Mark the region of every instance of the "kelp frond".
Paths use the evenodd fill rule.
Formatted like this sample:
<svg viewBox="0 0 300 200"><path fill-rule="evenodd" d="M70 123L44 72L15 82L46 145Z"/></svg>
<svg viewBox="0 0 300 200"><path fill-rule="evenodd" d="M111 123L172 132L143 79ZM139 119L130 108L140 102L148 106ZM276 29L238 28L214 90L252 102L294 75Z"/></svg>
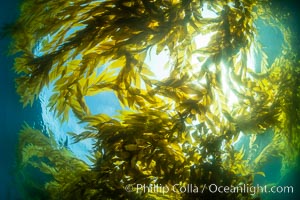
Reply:
<svg viewBox="0 0 300 200"><path fill-rule="evenodd" d="M45 186L45 192L48 191L47 193L51 194L51 199L57 199L64 195L65 190L72 185L72 187L78 182L82 181L81 180L80 174L90 171L88 165L79 159L74 156L68 149L64 148L59 148L51 134L49 137L44 134L38 130L30 128L26 123L20 132L18 148L19 158L20 164L18 162L19 168L25 168L28 164L38 169L45 174L52 175L53 181L48 182Z"/></svg>

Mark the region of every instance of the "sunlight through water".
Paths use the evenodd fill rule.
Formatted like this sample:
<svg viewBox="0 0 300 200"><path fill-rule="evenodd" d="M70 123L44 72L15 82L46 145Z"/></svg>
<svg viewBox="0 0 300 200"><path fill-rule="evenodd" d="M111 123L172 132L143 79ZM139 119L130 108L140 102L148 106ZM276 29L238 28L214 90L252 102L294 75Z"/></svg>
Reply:
<svg viewBox="0 0 300 200"><path fill-rule="evenodd" d="M83 124L77 123L79 122L72 111L70 111L70 117L68 121L63 123L56 117L54 111L51 111L47 105L49 104L49 99L52 94L52 83L47 87L45 87L39 96L42 108L42 115L44 127L44 131L53 133L58 144L65 146L71 150L74 154L87 163L91 164L87 157L93 149L93 142L91 139L73 143L71 136L64 134L70 132L78 134L86 130ZM172 61L170 61L170 51L167 46L159 52L157 52L157 46L153 46L147 50L147 55L144 62L147 66L151 66L150 70L151 70L155 79L161 81L169 77L172 70ZM108 92L102 92L94 96L85 97L86 102L90 109L92 114L98 114L103 113L112 116L117 115L122 108L115 93L106 91ZM221 80L223 92L227 101L227 107L232 108L239 102L238 98L231 88L231 87L238 88L238 84L231 80L228 66L226 66L226 63L222 62L220 66L221 67L222 75ZM193 39L197 49L205 48L211 42L211 38L217 33L211 32L209 33L196 35ZM190 73L198 73L206 59L198 59L202 56L198 53L193 53L190 62L194 67ZM204 3L203 13L202 11L203 18L215 18L219 17L218 12L207 3ZM252 45L248 54L247 67L255 72L256 61L257 63L254 46ZM42 44L40 43L35 50L35 56L44 55L41 50ZM194 83L200 85L206 85L206 79L204 78ZM96 73L101 73L106 68L102 65ZM240 136L234 145L241 142L243 135L241 132ZM218 112L222 114L222 106L219 101ZM216 70L216 66L209 66L209 70ZM69 32L71 34L80 29L80 27ZM194 119L193 123L196 127L198 121ZM52 39L49 35L45 40L50 41ZM216 100L222 98L216 95L216 96ZM229 85L230 80L231 81L232 86ZM237 58L238 60L242 58Z"/></svg>

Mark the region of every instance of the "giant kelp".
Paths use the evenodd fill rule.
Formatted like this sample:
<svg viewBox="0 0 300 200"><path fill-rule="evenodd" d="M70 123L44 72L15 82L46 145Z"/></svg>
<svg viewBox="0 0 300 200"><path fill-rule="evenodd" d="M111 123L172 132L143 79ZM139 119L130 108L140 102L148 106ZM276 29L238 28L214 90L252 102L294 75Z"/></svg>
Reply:
<svg viewBox="0 0 300 200"><path fill-rule="evenodd" d="M224 1L167 1L163 0L151 1L142 0L128 1L124 0L92 1L79 0L74 2L58 1L29 0L21 3L21 15L11 29L14 42L11 47L12 53L20 53L15 62L15 69L19 76L16 81L18 92L24 105L32 104L45 86L53 85L53 92L49 106L62 121L68 120L69 113L73 112L80 121L87 124L87 131L80 133L70 133L77 142L90 138L94 139L94 153L90 158L94 166L89 166L76 158L65 148L59 149L51 137L47 138L42 133L27 126L20 132L20 153L19 162L23 165L31 165L52 176L53 180L44 185L51 199L110 199L179 198L188 199L197 196L202 198L229 199L251 198L250 194L210 194L207 190L203 194L183 193L175 191L163 195L159 193L127 193L124 187L129 184L141 184L182 185L193 184L200 185L213 183L220 185L252 184L254 174L262 174L261 168L270 156L281 157L283 165L283 170L294 162L299 153L299 70L298 55L293 52L293 38L288 29L281 24L281 18L286 16L274 17L268 1L250 1L246 0ZM268 64L267 55L258 39L258 33L255 24L258 19L280 30L284 38L282 52L272 64ZM104 91L113 91L125 109L116 117L92 113L84 97L93 96ZM252 135L249 147L254 149L255 136L268 130L273 130L273 139L258 155L250 154L246 156L243 148L235 149L233 145L238 139L240 133ZM144 61L152 49L156 49L156 54L166 50L170 54L167 66L148 66ZM157 79L151 70L156 67L160 68L169 67L171 75L164 79ZM213 33L207 46L199 47L195 37ZM262 58L251 67L250 62L254 54ZM214 12L216 17L205 16L204 7ZM236 96L238 101L232 102L232 95ZM33 159L37 157L47 159L46 161Z"/></svg>

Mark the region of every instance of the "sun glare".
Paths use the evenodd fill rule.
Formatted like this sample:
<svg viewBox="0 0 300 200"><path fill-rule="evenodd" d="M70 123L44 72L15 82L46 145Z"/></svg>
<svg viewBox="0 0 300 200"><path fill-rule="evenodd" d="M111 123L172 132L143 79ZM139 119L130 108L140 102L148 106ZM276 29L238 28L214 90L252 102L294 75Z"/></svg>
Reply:
<svg viewBox="0 0 300 200"><path fill-rule="evenodd" d="M85 131L84 125L79 124L74 114L70 110L70 119L62 124L60 122L55 116L55 113L48 108L49 99L53 92L51 86L43 89L40 95L40 99L42 107L42 116L44 123L45 129L50 131L55 134L56 141L60 144L65 144L81 159L88 163L90 163L86 156L92 148L92 141L81 141L77 143L72 143L72 139L64 133L70 132L79 133ZM172 61L170 61L170 50L166 47L160 51L158 51L157 46L154 46L147 50L147 55L144 62L150 69L153 74L153 78L160 81L169 77L172 69ZM85 98L87 104L93 114L104 113L111 116L115 115L121 107L116 96L113 92L101 92L103 93L93 96L89 96ZM224 93L227 97L229 106L233 106L238 100L237 98L231 90L228 84L228 78L225 74L227 73L227 67L222 63L222 84ZM206 48L215 32L209 32L211 33L197 35L193 39L197 49ZM194 67L190 73L199 73L203 64L207 59L199 59L202 55L194 53L191 58L190 62ZM215 18L219 17L215 9L207 3L204 3L202 13L202 18ZM34 52L36 56L43 56L43 48L42 43L39 43ZM66 37L81 29L83 27L78 27L68 31ZM206 79L202 78L201 80L198 80L196 84L206 84ZM106 65L98 68L97 75L102 72L106 67ZM54 36L48 36L42 40L48 41L48 42L52 40ZM249 60L249 66L254 66L254 60ZM210 66L209 70L215 70L215 66ZM194 126L198 123L196 119L193 122ZM218 104L219 109L221 109L220 101ZM217 96L215 100L219 100Z"/></svg>
<svg viewBox="0 0 300 200"><path fill-rule="evenodd" d="M201 13L202 13L202 17L205 18L215 18L219 17L219 16L216 11L212 8L212 6L207 3L205 3L204 2L203 6L202 10L203 9Z"/></svg>
<svg viewBox="0 0 300 200"><path fill-rule="evenodd" d="M46 128L55 134L56 141L59 143L64 143L69 140L68 146L76 155L89 164L91 162L85 157L92 148L92 141L83 141L73 144L69 136L64 133L69 132L80 133L85 131L83 124L79 124L74 114L70 110L70 120L61 124L59 120L55 117L55 113L48 108L49 98L53 94L51 86L44 88L40 95L40 98L42 106L42 115L44 124ZM147 50L147 55L144 61L145 65L148 66L153 74L153 78L159 81L161 81L168 78L172 70L172 62L170 59L170 51L167 46L159 51L155 45ZM113 92L103 92L94 96L89 96L85 98L87 104L93 114L97 114L104 113L111 116L115 115L118 111L122 109L117 97ZM223 94L226 99L226 105L230 110L239 102L238 98L230 87L239 88L238 84L234 82L230 76L230 70L225 63L221 62L221 81ZM197 52L192 54L191 59L189 62L193 67L189 73L190 75L199 73L202 67L207 60L203 54ZM211 41L212 37L217 32L211 32L204 34L200 34L194 37L193 40L196 49L199 49L207 47ZM219 17L217 10L207 3L204 3L201 14L203 18L215 18ZM255 50L254 45L251 45L250 51L247 55L247 68L254 71L256 63L255 58ZM222 113L221 97L217 94L215 96L216 105L212 105L212 109L217 109L217 113ZM43 56L43 47L41 42L36 47L34 52L36 56ZM205 76L199 80L193 81L193 83L201 87L207 84ZM98 67L96 76L103 72L109 64ZM71 29L66 37L67 37L83 27ZM216 70L216 66L212 65L208 67L210 71L215 72ZM42 40L51 41L54 36L48 36ZM141 81L141 88L145 90L145 83ZM238 55L236 59L237 63L241 60L241 56ZM193 125L197 126L198 120L194 120ZM236 143L243 137L239 137ZM224 117L220 120L225 120Z"/></svg>
<svg viewBox="0 0 300 200"><path fill-rule="evenodd" d="M146 62L144 63L152 68L149 69L153 72L155 79L160 80L162 80L169 77L171 68L171 66L169 62L170 58L170 52L168 48L166 47L160 52L157 55L157 46L154 46L148 50L147 55L144 62Z"/></svg>

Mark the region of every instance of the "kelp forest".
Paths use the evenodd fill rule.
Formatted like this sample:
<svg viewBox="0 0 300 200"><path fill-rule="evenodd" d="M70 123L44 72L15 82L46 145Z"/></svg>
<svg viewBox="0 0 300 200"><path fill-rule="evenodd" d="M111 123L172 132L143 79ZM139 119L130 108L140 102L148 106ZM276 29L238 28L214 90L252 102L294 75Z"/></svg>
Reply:
<svg viewBox="0 0 300 200"><path fill-rule="evenodd" d="M82 0L68 1L26 0L21 2L19 18L6 28L13 40L9 48L10 53L16 56L14 69L17 74L16 89L24 106L29 106L38 100L42 89L52 87L48 107L63 124L69 120L71 112L76 118L78 123L86 129L82 132L66 132L75 144L91 139L93 147L91 152L86 152L90 163L81 159L65 145L60 145L55 139L55 133L49 130L39 130L26 123L20 131L17 153L17 175L24 186L25 199L92 199L243 199L261 199L260 192L211 192L207 186L214 184L221 186L255 186L256 177L262 179L266 176L264 167L272 158L280 161L280 173L283 177L289 170L297 166L300 149L300 68L298 38L287 23L292 16L287 11L267 0L102 0ZM122 107L114 117L104 113L94 113L86 101L86 97L92 97L107 91L112 92ZM272 60L259 36L265 29L259 27L270 27L283 37L276 54ZM166 62L145 62L151 55L167 54ZM167 76L159 79L154 71L167 71ZM261 142L266 134L269 138L267 142ZM33 179L34 175L42 178L37 181ZM156 186L157 191L150 190L152 186ZM170 191L159 190L169 187ZM266 186L276 185L276 181Z"/></svg>

